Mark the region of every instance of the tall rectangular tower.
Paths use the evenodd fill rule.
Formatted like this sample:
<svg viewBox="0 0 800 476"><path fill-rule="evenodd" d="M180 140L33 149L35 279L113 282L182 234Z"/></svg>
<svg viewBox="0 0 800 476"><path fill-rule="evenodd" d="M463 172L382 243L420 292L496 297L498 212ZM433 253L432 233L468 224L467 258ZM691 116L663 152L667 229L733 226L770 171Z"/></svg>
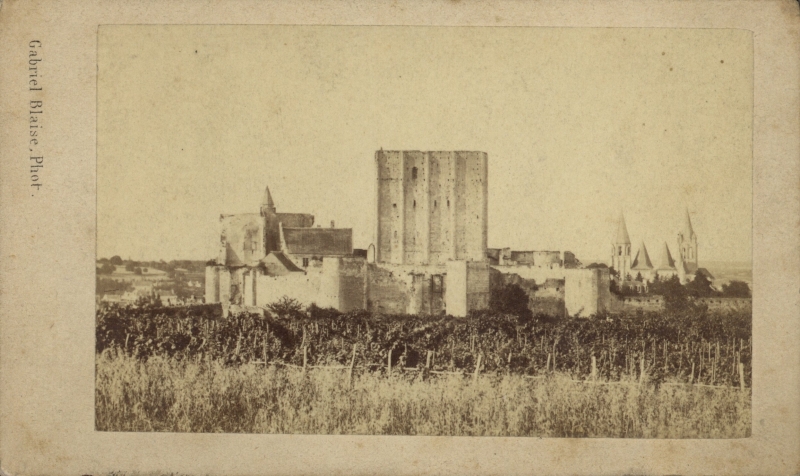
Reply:
<svg viewBox="0 0 800 476"><path fill-rule="evenodd" d="M376 152L377 186L377 203L376 258L378 262L398 264L440 264L450 260L484 261L487 244L488 210L488 158L486 152L464 151L381 151Z"/></svg>

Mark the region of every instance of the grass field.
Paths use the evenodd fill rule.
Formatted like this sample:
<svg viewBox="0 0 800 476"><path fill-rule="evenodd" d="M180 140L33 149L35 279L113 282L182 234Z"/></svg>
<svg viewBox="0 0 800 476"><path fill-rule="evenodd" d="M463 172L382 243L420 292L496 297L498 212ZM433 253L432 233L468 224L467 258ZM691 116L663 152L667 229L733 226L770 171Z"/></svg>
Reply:
<svg viewBox="0 0 800 476"><path fill-rule="evenodd" d="M625 383L615 384L593 384L574 382L569 375L557 374L539 380L518 375L482 375L476 381L456 375L424 379L411 375L356 374L350 386L344 371L314 369L305 374L296 369L257 365L225 366L215 361L206 362L157 357L144 362L110 351L97 355L96 380L96 429L102 431L237 432L260 433L353 434L658 438L737 438L750 436L750 392L729 388L717 388Z"/></svg>

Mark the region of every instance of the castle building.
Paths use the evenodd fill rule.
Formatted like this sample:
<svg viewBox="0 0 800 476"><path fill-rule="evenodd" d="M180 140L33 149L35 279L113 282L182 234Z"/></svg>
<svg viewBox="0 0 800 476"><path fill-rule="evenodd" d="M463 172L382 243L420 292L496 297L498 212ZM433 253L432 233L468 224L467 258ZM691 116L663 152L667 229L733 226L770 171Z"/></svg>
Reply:
<svg viewBox="0 0 800 476"><path fill-rule="evenodd" d="M466 151L380 151L375 154L377 174L377 201L376 260L380 263L403 264L442 264L451 260L463 260L481 262L486 260L488 217L488 158L486 152Z"/></svg>
<svg viewBox="0 0 800 476"><path fill-rule="evenodd" d="M244 303L253 305L257 300L257 276L282 276L292 273L304 273L307 268L321 268L324 258L348 256L352 254L352 229L327 228L313 228L314 215L301 213L278 213L268 187L264 193L259 213L245 213L220 216L220 238L218 255L206 266L206 302Z"/></svg>
<svg viewBox="0 0 800 476"><path fill-rule="evenodd" d="M295 298L300 304L334 308L341 311L362 310L390 314L448 314L460 317L489 306L492 276L522 274L543 284L552 279L565 283L566 313L585 316L604 311L607 307L608 270L579 269L580 263L572 252L533 251L487 250L488 203L488 157L484 151L379 151L375 154L377 219L375 225L375 242L365 250L353 250L351 228L314 227L314 215L299 213L279 213L267 187L259 212L220 216L220 251L206 266L206 302L222 304L227 313L234 305L255 310L264 308L283 297Z"/></svg>

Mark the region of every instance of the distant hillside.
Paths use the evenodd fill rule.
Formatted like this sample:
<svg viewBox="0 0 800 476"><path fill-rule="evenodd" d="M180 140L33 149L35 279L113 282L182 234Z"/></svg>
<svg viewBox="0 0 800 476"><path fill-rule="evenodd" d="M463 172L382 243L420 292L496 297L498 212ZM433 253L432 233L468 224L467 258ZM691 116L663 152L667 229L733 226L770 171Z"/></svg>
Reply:
<svg viewBox="0 0 800 476"><path fill-rule="evenodd" d="M700 266L708 269L715 278L714 284L719 285L733 280L742 281L752 285L752 262L714 261L701 261Z"/></svg>

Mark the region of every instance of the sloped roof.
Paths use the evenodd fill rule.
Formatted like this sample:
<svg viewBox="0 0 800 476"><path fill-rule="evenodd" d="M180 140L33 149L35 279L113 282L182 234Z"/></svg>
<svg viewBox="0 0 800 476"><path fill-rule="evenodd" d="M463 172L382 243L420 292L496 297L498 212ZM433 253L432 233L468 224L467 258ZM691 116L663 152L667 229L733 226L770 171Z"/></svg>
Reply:
<svg viewBox="0 0 800 476"><path fill-rule="evenodd" d="M262 206L263 205L268 208L275 208L275 207L270 191L268 187L266 187L265 190L262 202Z"/></svg>
<svg viewBox="0 0 800 476"><path fill-rule="evenodd" d="M331 255L348 255L352 254L352 229L336 228L292 228L283 227L283 236L287 251L292 254L306 254L322 256Z"/></svg>
<svg viewBox="0 0 800 476"><path fill-rule="evenodd" d="M314 223L314 215L310 214L294 213L277 213L276 216L278 221L285 227L299 228L308 227L312 227Z"/></svg>
<svg viewBox="0 0 800 476"><path fill-rule="evenodd" d="M631 269L634 270L649 270L653 269L653 265L651 261L645 245L644 241L642 241L634 259Z"/></svg>
<svg viewBox="0 0 800 476"><path fill-rule="evenodd" d="M688 208L687 208L685 216L685 221L683 230L683 234L686 239L690 239L691 237L694 233L689 213Z"/></svg>
<svg viewBox="0 0 800 476"><path fill-rule="evenodd" d="M284 253L275 251L271 252L260 261L261 265L265 270L267 275L272 276L281 276L293 272L304 272L304 270L295 265L293 261L287 257Z"/></svg>
<svg viewBox="0 0 800 476"><path fill-rule="evenodd" d="M657 264L656 270L676 270L675 262L671 255L668 246L665 241L663 247L661 250Z"/></svg>
<svg viewBox="0 0 800 476"><path fill-rule="evenodd" d="M624 216L621 212L618 223L618 227L616 237L614 244L629 244L631 243L625 222Z"/></svg>

